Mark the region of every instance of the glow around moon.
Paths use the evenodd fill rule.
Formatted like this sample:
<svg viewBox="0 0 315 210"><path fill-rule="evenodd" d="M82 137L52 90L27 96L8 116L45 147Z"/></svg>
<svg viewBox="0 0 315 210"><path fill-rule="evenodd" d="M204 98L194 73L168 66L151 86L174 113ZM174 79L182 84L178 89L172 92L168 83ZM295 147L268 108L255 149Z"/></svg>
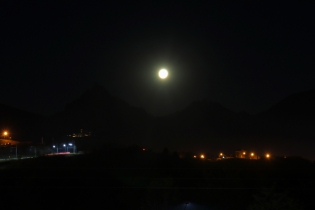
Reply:
<svg viewBox="0 0 315 210"><path fill-rule="evenodd" d="M159 76L162 80L163 79L167 78L168 74L168 71L165 69L161 69L159 72Z"/></svg>

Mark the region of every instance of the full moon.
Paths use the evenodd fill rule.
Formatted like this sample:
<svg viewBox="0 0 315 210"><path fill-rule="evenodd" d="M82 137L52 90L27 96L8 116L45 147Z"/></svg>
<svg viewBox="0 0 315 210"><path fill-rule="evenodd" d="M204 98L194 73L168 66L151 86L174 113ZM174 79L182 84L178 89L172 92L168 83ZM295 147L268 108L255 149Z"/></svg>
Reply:
<svg viewBox="0 0 315 210"><path fill-rule="evenodd" d="M165 69L161 69L159 72L159 76L162 80L163 79L167 78L168 74L168 71Z"/></svg>

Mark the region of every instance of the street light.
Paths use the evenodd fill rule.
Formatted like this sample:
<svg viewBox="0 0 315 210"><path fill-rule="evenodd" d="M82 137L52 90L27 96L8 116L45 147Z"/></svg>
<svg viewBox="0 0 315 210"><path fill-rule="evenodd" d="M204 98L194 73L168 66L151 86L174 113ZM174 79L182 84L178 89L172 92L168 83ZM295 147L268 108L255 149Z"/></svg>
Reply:
<svg viewBox="0 0 315 210"><path fill-rule="evenodd" d="M36 156L36 147L34 146L31 146L31 149L33 147L35 150L35 158Z"/></svg>
<svg viewBox="0 0 315 210"><path fill-rule="evenodd" d="M58 145L57 147L54 145L53 144L53 148L57 148L56 149L58 155Z"/></svg>
<svg viewBox="0 0 315 210"><path fill-rule="evenodd" d="M15 144L15 149L16 151L15 150L16 154L16 159L18 159L17 156L17 144ZM14 147L11 147L10 152L11 154L11 149L14 148Z"/></svg>
<svg viewBox="0 0 315 210"><path fill-rule="evenodd" d="M75 155L76 151L76 145L74 139L73 141L73 152Z"/></svg>
<svg viewBox="0 0 315 210"><path fill-rule="evenodd" d="M66 144L63 144L63 147L65 147L65 152L67 149Z"/></svg>
<svg viewBox="0 0 315 210"><path fill-rule="evenodd" d="M74 154L74 147L72 143L68 143L68 146L72 147L73 152ZM67 146L67 148L68 148L68 147ZM68 149L67 150L68 152Z"/></svg>
<svg viewBox="0 0 315 210"><path fill-rule="evenodd" d="M8 134L8 132L6 131L3 132L4 140Z"/></svg>

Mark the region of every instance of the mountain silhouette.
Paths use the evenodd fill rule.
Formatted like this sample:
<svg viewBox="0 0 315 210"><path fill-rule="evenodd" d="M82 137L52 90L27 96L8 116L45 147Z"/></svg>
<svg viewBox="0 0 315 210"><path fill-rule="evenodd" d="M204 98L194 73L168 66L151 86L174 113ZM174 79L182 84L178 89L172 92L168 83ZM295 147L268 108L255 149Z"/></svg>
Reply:
<svg viewBox="0 0 315 210"><path fill-rule="evenodd" d="M174 151L208 151L212 152L227 151L233 152L236 148L246 148L261 152L270 151L279 154L302 154L314 146L312 142L315 137L315 115L314 111L315 99L315 90L290 95L269 109L256 115L251 115L245 112L236 113L215 102L207 100L195 101L184 109L163 117L154 117L141 108L133 106L122 100L112 95L102 86L95 84L78 98L65 106L64 111L55 114L47 118L3 105L0 106L1 124L3 128L10 127L17 138L25 139L38 138L42 135L47 139L61 139L70 134L76 133L83 129L91 133L90 141L97 145L112 142L125 145L135 144L161 151L165 146Z"/></svg>
<svg viewBox="0 0 315 210"><path fill-rule="evenodd" d="M314 138L315 136L314 132L313 132L315 124L315 90L312 90L294 94L293 94L285 98L278 103L267 110L258 114L257 116L262 121L271 125L285 136L288 137L310 138Z"/></svg>
<svg viewBox="0 0 315 210"><path fill-rule="evenodd" d="M194 101L184 109L173 114L155 119L154 137L156 145L168 145L172 149L181 149L198 147L202 144L207 145L211 143L211 139L220 135L225 135L228 133L223 131L227 127L231 127L230 122L238 115L217 103L206 100L201 101Z"/></svg>
<svg viewBox="0 0 315 210"><path fill-rule="evenodd" d="M150 115L146 113L144 109L134 107L123 101L109 94L102 86L95 84L92 88L83 93L78 99L66 105L65 110L62 112L50 117L51 127L56 130L50 132L58 136L64 136L83 129L90 131L94 137L109 142L116 141L125 144L129 143L140 144L142 140L146 137L149 123L150 121Z"/></svg>
<svg viewBox="0 0 315 210"><path fill-rule="evenodd" d="M274 120L286 122L297 123L314 123L315 117L315 90L309 90L311 91L307 91L299 93L293 94L285 98L265 112L264 114L266 114L269 118L273 118Z"/></svg>

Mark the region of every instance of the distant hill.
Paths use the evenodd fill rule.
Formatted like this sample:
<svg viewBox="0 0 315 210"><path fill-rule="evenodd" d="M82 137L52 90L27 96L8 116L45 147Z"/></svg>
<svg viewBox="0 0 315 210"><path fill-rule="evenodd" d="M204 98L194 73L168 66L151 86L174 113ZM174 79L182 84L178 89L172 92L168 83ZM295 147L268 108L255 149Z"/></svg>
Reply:
<svg viewBox="0 0 315 210"><path fill-rule="evenodd" d="M196 149L202 147L215 147L224 142L223 138L227 139L232 134L234 121L237 119L238 115L232 111L217 103L206 100L201 101L194 101L184 109L168 116L157 118L155 122L154 136L156 144L168 145L172 150L191 149ZM222 142L218 143L220 136Z"/></svg>
<svg viewBox="0 0 315 210"><path fill-rule="evenodd" d="M311 148L315 146L312 142L315 138L315 90L290 95L268 110L256 115L251 115L244 112L240 113L235 113L221 105L207 100L194 102L183 110L157 120L157 130L155 136L162 144L168 145L172 148L177 148L201 150L210 150L214 151L225 150L233 151L237 148L244 148L258 150L262 152L267 151L271 151L280 154L291 154L300 155L308 151L308 156L312 153Z"/></svg>
<svg viewBox="0 0 315 210"><path fill-rule="evenodd" d="M304 92L293 94L285 98L275 105L266 111L259 113L257 116L260 120L271 125L279 131L286 137L303 138L315 138L315 134L314 130L315 126L315 90L311 90Z"/></svg>
<svg viewBox="0 0 315 210"><path fill-rule="evenodd" d="M46 118L41 116L3 105L0 105L0 122L3 129L9 129L12 134L13 138L29 140L38 139L43 136L50 141L51 139L60 140L73 133L77 133L82 129L91 132L91 140L96 144L108 143L113 142L126 145L135 144L152 148L161 151L166 145L170 150L203 151L217 152L222 151L229 151L233 153L236 148L245 148L263 152L270 151L280 154L289 154L300 155L306 151L310 151L315 146L312 142L315 138L315 90L290 95L268 110L253 116L244 112L236 113L217 103L208 100L194 101L184 109L170 115L159 117L153 117L141 108L135 107L112 95L102 86L95 84L77 99L66 105L64 111Z"/></svg>
<svg viewBox="0 0 315 210"><path fill-rule="evenodd" d="M273 106L270 109L260 114L273 119L274 120L283 121L293 123L314 123L315 121L315 90L309 90L311 91L307 91L299 93L293 94L280 101L280 102Z"/></svg>
<svg viewBox="0 0 315 210"><path fill-rule="evenodd" d="M91 131L92 135L105 141L115 141L123 143L136 143L141 144L142 140L147 139L151 116L146 113L144 109L134 107L123 101L109 94L102 86L95 84L92 88L83 93L78 99L66 105L65 110L62 112L55 115L50 118L51 123L51 128L54 128L53 133L58 136L64 136L73 132L83 129Z"/></svg>

